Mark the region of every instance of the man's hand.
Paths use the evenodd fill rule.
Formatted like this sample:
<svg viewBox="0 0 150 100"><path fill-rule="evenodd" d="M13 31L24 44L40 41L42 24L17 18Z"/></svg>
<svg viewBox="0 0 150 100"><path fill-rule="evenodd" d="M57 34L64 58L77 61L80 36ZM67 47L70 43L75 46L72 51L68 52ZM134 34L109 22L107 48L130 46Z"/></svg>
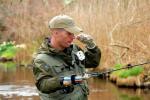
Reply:
<svg viewBox="0 0 150 100"><path fill-rule="evenodd" d="M74 84L79 84L83 82L83 77L81 76L76 75L72 75L70 76L64 77L62 78L62 82L61 83L65 86L71 86L72 84L76 85Z"/></svg>
<svg viewBox="0 0 150 100"><path fill-rule="evenodd" d="M87 48L91 49L95 48L96 44L94 43L93 39L90 35L84 34L83 33L78 35L77 35L76 39L77 39L81 42L85 44L86 44Z"/></svg>
<svg viewBox="0 0 150 100"><path fill-rule="evenodd" d="M71 78L72 77L63 77L63 78L62 82L64 86L71 86L72 85Z"/></svg>

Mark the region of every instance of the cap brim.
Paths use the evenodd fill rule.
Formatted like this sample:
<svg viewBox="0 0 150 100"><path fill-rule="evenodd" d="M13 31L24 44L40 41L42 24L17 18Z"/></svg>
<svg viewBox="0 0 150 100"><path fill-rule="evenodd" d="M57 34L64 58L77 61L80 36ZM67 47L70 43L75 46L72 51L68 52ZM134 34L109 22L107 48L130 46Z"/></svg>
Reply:
<svg viewBox="0 0 150 100"><path fill-rule="evenodd" d="M72 26L74 27L64 28L64 29L69 32L74 34L78 34L82 32L83 32L82 29L76 26Z"/></svg>

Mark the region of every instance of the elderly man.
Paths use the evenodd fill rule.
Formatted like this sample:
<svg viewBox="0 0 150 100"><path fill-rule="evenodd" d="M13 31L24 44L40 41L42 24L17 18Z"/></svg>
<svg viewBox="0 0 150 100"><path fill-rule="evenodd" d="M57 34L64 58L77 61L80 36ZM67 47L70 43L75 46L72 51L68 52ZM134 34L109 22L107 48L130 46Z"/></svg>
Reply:
<svg viewBox="0 0 150 100"><path fill-rule="evenodd" d="M88 86L87 85L87 81L82 79L80 76L84 76L85 72L85 68L93 68L98 67L101 55L100 49L96 46L91 36L83 33L82 29L76 26L72 18L66 15L58 15L53 18L49 21L49 25L50 31L51 33L49 37L45 38L45 39L41 46L37 51L35 57L34 55L33 64L34 64L33 71L34 75L36 79L36 85L39 91L39 93L41 100L86 100L88 99L87 95L89 94ZM83 50L78 46L72 43L75 38L85 44L85 50Z"/></svg>

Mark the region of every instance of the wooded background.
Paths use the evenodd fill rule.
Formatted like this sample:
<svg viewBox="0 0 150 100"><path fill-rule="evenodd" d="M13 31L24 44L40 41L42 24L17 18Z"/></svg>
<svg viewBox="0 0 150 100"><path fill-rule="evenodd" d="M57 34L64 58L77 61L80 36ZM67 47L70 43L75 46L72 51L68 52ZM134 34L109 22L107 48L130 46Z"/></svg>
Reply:
<svg viewBox="0 0 150 100"><path fill-rule="evenodd" d="M77 25L81 27L85 32L92 35L95 41L101 49L102 55L101 63L99 68L104 69L117 63L127 64L130 63L136 63L145 62L150 60L150 0L0 0L0 44L4 41L16 41L17 44L22 43L26 44L27 48L23 50L17 56L18 61L24 60L30 63L32 56L33 52L37 49L44 37L49 35L48 22L51 18L55 16L55 15L64 14L71 16L75 21Z"/></svg>

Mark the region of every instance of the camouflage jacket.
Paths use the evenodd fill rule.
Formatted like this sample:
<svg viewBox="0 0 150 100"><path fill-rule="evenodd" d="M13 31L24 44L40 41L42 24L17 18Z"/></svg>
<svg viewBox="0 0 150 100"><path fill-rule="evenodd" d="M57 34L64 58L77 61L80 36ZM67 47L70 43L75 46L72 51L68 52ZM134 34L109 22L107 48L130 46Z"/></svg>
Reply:
<svg viewBox="0 0 150 100"><path fill-rule="evenodd" d="M57 97L61 95L61 94L64 96L70 94L68 93L69 92L65 93L60 90L64 90L65 87L60 84L60 78L63 76L69 76L75 74L82 74L85 72L85 68L94 68L98 66L100 61L101 53L99 48L97 47L96 47L93 49L88 49L85 51L81 50L77 45L73 44L69 47L67 48L63 51L59 51L55 49L50 46L50 39L48 38L46 38L36 53L33 60L34 67L33 68L33 73L36 79L36 85L38 89L40 92L41 93L46 95L47 94L50 96L54 96L50 94L54 94ZM87 95L88 93L87 83L86 81L79 85L73 85L73 90L71 90L71 92L76 90L79 92L80 89L82 93L81 94ZM83 51L85 56L85 59L81 61L74 55L79 51ZM70 100L74 100L76 99L72 99ZM59 90L59 94L58 92ZM70 91L70 88L69 89Z"/></svg>

